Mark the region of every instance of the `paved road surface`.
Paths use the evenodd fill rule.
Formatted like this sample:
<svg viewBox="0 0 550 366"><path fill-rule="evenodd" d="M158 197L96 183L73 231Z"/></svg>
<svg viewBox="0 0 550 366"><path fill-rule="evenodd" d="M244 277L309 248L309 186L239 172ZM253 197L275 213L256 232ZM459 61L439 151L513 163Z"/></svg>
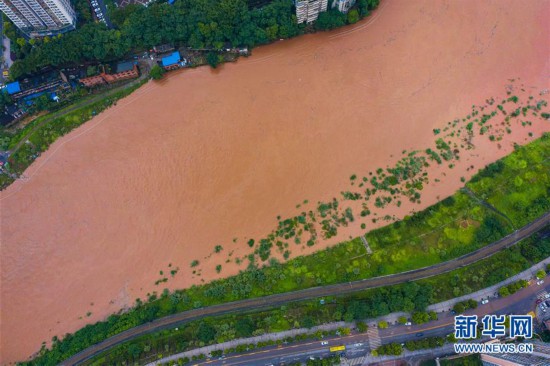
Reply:
<svg viewBox="0 0 550 366"><path fill-rule="evenodd" d="M76 365L106 350L119 344L143 335L174 327L187 322L205 317L265 308L276 306L290 302L326 296L339 295L384 286L388 286L408 282L433 276L448 272L455 269L469 265L480 260L491 256L501 250L509 247L537 232L550 222L550 211L543 216L500 240L490 244L476 251L450 261L423 268L391 275L366 279L353 282L312 288L262 297L221 304L199 309L195 309L160 318L117 334L95 345L88 348L64 361L61 365Z"/></svg>
<svg viewBox="0 0 550 366"><path fill-rule="evenodd" d="M243 354L228 355L223 359L215 359L191 363L198 365L268 365L272 364L276 365L300 361L304 362L310 357L320 357L327 358L330 354L329 347L339 345L346 345L345 357L350 358L357 358L367 355L371 350L369 346L370 340L368 334L358 333L343 337L330 337L323 339L329 342L328 346L323 346L320 341L314 341L310 340L290 345L275 346ZM392 343L403 343L407 341L427 337L446 336L454 331L454 319L452 314L448 312L439 315L439 320L421 325L406 326L398 325L379 330L379 336L383 344ZM466 312L466 314L476 314L479 318L487 314L525 314L534 309L537 294L542 291L550 292L550 284L546 284L546 288L537 285L533 285L508 297L497 299L486 305L481 305L475 310ZM417 337L418 333L423 333L422 337Z"/></svg>

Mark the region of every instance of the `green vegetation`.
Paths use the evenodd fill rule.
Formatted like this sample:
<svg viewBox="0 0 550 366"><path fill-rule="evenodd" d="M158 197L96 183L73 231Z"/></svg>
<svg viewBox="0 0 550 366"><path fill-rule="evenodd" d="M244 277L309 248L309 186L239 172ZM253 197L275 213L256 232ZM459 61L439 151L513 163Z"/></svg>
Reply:
<svg viewBox="0 0 550 366"><path fill-rule="evenodd" d="M412 351L424 349L428 349L442 347L447 341L447 339L442 337L430 337L417 340L409 341L405 343L405 349ZM375 355L401 355L403 352L403 346L398 343L390 343L380 347L371 353Z"/></svg>
<svg viewBox="0 0 550 366"><path fill-rule="evenodd" d="M550 210L550 134L545 134L542 138L533 143L521 147L517 146L514 153L488 166L477 174L465 185L479 197L488 202L511 219L517 227L521 227Z"/></svg>
<svg viewBox="0 0 550 366"><path fill-rule="evenodd" d="M526 288L528 285L528 281L522 280L517 281L506 286L500 288L498 292L501 297L505 297L515 293L516 292L523 288Z"/></svg>
<svg viewBox="0 0 550 366"><path fill-rule="evenodd" d="M401 355L403 352L403 347L398 343L391 343L389 344L383 345L377 349L372 351L373 356L392 355Z"/></svg>
<svg viewBox="0 0 550 366"><path fill-rule="evenodd" d="M393 273L427 266L466 254L498 239L511 232L511 229L502 218L495 214L465 193L460 192L427 209L388 226L367 233L367 239L374 253L367 260L373 270L377 270L379 274Z"/></svg>
<svg viewBox="0 0 550 366"><path fill-rule="evenodd" d="M409 341L405 343L405 348L411 351L423 349L437 348L443 346L447 340L443 337L431 337L425 338L419 340Z"/></svg>
<svg viewBox="0 0 550 366"><path fill-rule="evenodd" d="M455 270L444 275L426 279L419 281L420 284L426 285L430 285L434 288L433 297L433 301L438 302L451 298L462 296L474 292L479 289L488 287L496 284L526 269L550 256L550 238L540 238L536 234L517 245L495 254L491 257L473 264L467 267Z"/></svg>
<svg viewBox="0 0 550 366"><path fill-rule="evenodd" d="M101 62L115 60L137 51L146 50L163 43L170 43L200 49L221 50L227 42L234 47L244 45L252 47L282 38L289 38L306 32L306 26L297 24L291 0L276 0L260 8L248 8L246 0L197 0L183 1L179 0L172 5L165 2L155 2L147 7L137 6L129 6L122 8L110 8L110 14L116 29L109 29L102 23L89 22L80 26L76 31L42 40L32 40L32 45L21 38L23 51L9 71L13 79L35 72L46 66L59 66L84 62ZM357 21L356 13L361 17L365 16L378 5L378 0L361 0L358 5L358 11L347 17L340 13L334 15L338 20L338 26ZM211 65L219 61L217 54L211 53L207 59ZM320 16L319 22L323 21Z"/></svg>
<svg viewBox="0 0 550 366"><path fill-rule="evenodd" d="M411 318L414 323L417 324L421 324L426 323L430 321L436 320L438 319L437 314L437 313L432 311L428 313L429 312L425 312L419 311L413 313Z"/></svg>
<svg viewBox="0 0 550 366"><path fill-rule="evenodd" d="M474 299L470 299L468 300L462 301L455 304L453 308L456 314L460 314L464 313L464 311L477 308L478 304L477 301L473 300Z"/></svg>
<svg viewBox="0 0 550 366"><path fill-rule="evenodd" d="M27 143L23 143L18 150L13 153L9 158L6 167L8 173L20 176L36 157L48 149L49 146L58 138L68 133L102 111L117 103L118 100L127 96L142 85L142 83L137 83L116 92L109 93L103 98L90 104L88 99L83 99L76 104L60 110L54 113L36 118L30 123L15 133L9 133L4 130L0 130L0 140L2 144L0 149L7 150L12 150L22 142L22 139L26 137ZM14 178L6 174L0 174L0 188L4 188L12 182ZM55 117L62 114L62 116Z"/></svg>
<svg viewBox="0 0 550 366"><path fill-rule="evenodd" d="M170 294L165 291L159 299L154 293L146 304L137 300L136 307L127 313L111 316L107 321L88 326L62 341L54 343L53 351L44 351L43 359L58 361L110 335L165 315L219 303L315 286L392 273L436 263L465 253L499 238L509 231L505 220L466 195L460 192L450 198L402 221L370 233L368 237L375 254L368 256L358 238L306 257L298 257L284 264L272 262L270 266L260 269L253 266L238 275ZM337 320L356 320L380 316L394 311L423 312L428 304L463 295L494 284L529 267L533 263L550 256L549 238L539 239L534 236L523 243L470 266L435 277L386 289L374 289L343 298L332 299L323 306L314 301L291 304L263 316L269 319L269 324L262 323L263 331L271 332ZM550 136L546 136L515 152L524 155L524 150L547 151L539 146L547 146ZM281 221L280 236L296 228L305 216ZM319 211L326 216L337 206L337 201L319 204ZM537 154L526 154L524 159L539 158ZM430 238L434 231L439 231L436 239ZM377 251L382 251L386 255L377 257ZM408 246L415 246L415 251L408 251ZM486 177L486 172L482 171L477 175ZM455 223L467 221L468 225ZM196 259L191 265L199 265ZM498 171L493 176L498 179Z"/></svg>
<svg viewBox="0 0 550 366"><path fill-rule="evenodd" d="M273 309L222 316L189 323L185 326L148 335L114 348L106 355L100 355L97 359L109 364L138 359L149 361L156 359L158 354L174 353L202 346L208 343L220 343L239 337L244 337L343 320L347 321L367 319L398 311L423 312L429 304L468 294L499 282L550 256L550 238L542 238L535 234L519 244L472 265L431 278L389 287L373 289L345 296L325 298L324 305L316 299L292 303ZM203 305L193 297L190 291L199 289L195 287L189 290L170 293L165 290L158 299L154 294L148 304L137 301L137 306L129 312L110 316L107 321L90 325L67 337L62 341L55 339L51 350L43 349L35 364L53 365L86 347L121 331L157 318ZM208 324L202 326L202 340L198 338L198 330L201 323ZM209 342L203 341L210 338L215 337Z"/></svg>
<svg viewBox="0 0 550 366"><path fill-rule="evenodd" d="M165 70L158 65L154 65L151 69L150 74L151 78L155 80L157 80L162 79L165 72Z"/></svg>
<svg viewBox="0 0 550 366"><path fill-rule="evenodd" d="M444 359L440 360L440 365L443 366L482 366L483 364L482 362L479 354L474 354L470 355L458 358L450 359Z"/></svg>
<svg viewBox="0 0 550 366"><path fill-rule="evenodd" d="M213 68L216 69L219 64L223 62L223 57L215 52L209 52L207 55L206 60L209 65Z"/></svg>

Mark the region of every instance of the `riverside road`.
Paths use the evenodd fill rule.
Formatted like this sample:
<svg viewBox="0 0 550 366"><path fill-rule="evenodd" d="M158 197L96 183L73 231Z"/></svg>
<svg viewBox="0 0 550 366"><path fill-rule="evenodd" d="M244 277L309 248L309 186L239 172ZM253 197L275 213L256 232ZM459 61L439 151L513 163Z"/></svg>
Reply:
<svg viewBox="0 0 550 366"><path fill-rule="evenodd" d="M509 235L480 249L455 259L435 265L401 273L350 282L312 288L262 297L231 302L187 311L160 318L148 323L140 325L115 335L101 342L86 349L64 361L61 365L76 365L119 344L144 335L177 326L187 322L210 316L214 316L237 312L241 312L277 306L285 303L321 297L339 295L385 286L389 286L439 275L471 264L488 257L504 249L512 246L540 230L550 222L550 211L544 215Z"/></svg>
<svg viewBox="0 0 550 366"><path fill-rule="evenodd" d="M328 337L323 340L329 343L325 346L318 340L310 340L287 345L267 347L259 350L250 351L249 353L228 355L222 359L215 359L194 362L191 364L202 365L244 365L259 366L300 362L306 362L309 357L326 358L331 355L329 347L341 345L346 345L345 357L350 358L357 358L367 355L373 348L371 344L371 336L367 333L353 333L347 336L340 336ZM385 329L376 330L381 344L400 343L419 339L418 334L422 334L422 338L427 337L444 337L454 331L454 315L449 312L438 314L439 319L425 324L408 326L400 325L395 325ZM534 284L510 296L494 300L473 310L465 311L467 315L477 315L480 319L487 314L501 315L510 314L524 314L534 310L537 294L543 291L550 292L550 283L543 287Z"/></svg>

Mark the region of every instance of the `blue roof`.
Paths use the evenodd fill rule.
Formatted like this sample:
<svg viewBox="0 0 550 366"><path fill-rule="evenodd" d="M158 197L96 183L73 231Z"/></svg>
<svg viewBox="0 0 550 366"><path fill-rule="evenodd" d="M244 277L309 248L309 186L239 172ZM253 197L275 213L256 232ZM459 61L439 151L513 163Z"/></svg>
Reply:
<svg viewBox="0 0 550 366"><path fill-rule="evenodd" d="M163 57L162 60L162 66L165 67L170 66L179 62L181 58L179 51L175 51L169 56Z"/></svg>
<svg viewBox="0 0 550 366"><path fill-rule="evenodd" d="M168 3L171 5L176 1L174 0L168 0Z"/></svg>
<svg viewBox="0 0 550 366"><path fill-rule="evenodd" d="M6 85L7 91L9 95L14 94L21 91L20 85L19 82L15 81L17 82L10 83Z"/></svg>

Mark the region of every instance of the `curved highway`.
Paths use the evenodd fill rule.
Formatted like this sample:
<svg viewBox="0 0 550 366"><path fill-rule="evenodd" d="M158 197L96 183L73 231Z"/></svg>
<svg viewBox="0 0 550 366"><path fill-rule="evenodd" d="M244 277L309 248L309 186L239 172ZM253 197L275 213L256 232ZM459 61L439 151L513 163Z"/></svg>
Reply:
<svg viewBox="0 0 550 366"><path fill-rule="evenodd" d="M205 308L195 309L160 318L148 323L126 330L84 350L64 361L61 365L76 365L119 344L143 335L174 327L183 323L199 319L208 316L213 316L277 306L289 302L327 296L339 295L384 286L389 286L434 276L448 272L458 268L466 266L493 255L501 250L512 246L540 230L550 222L550 210L541 217L500 240L468 254L449 261L410 271L384 276L365 279L347 283L343 283L311 288L257 298L243 300L211 306Z"/></svg>

